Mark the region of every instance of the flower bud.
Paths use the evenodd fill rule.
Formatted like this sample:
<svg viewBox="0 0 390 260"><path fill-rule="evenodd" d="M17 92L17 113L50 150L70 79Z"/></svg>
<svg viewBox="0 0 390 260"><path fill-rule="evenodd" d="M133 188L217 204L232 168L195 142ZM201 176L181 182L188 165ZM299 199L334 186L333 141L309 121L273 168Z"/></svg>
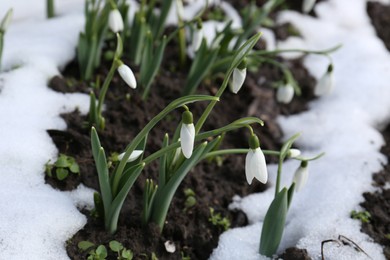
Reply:
<svg viewBox="0 0 390 260"><path fill-rule="evenodd" d="M109 24L109 28L115 33L122 31L124 28L124 23L121 15L118 9L112 9L109 14L108 23Z"/></svg>
<svg viewBox="0 0 390 260"><path fill-rule="evenodd" d="M184 111L182 115L182 124L180 134L181 149L183 153L183 154L187 159L191 157L193 150L195 138L195 128L193 122L193 117L191 112L189 111Z"/></svg>
<svg viewBox="0 0 390 260"><path fill-rule="evenodd" d="M294 96L294 89L292 85L288 84L278 88L277 91L276 98L279 103L283 103L286 104L290 103Z"/></svg>
<svg viewBox="0 0 390 260"><path fill-rule="evenodd" d="M327 71L318 82L316 86L315 85L314 93L316 96L320 96L330 94L333 88L333 67L331 63L328 67Z"/></svg>
<svg viewBox="0 0 390 260"><path fill-rule="evenodd" d="M126 83L128 86L134 89L136 88L137 84L135 77L131 69L126 65L122 63L118 68L117 70L121 77Z"/></svg>

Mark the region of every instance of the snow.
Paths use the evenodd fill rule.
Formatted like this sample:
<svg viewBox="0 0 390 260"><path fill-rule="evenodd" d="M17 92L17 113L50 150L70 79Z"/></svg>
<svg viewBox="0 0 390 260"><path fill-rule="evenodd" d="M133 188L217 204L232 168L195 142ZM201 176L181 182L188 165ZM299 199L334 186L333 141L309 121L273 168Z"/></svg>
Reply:
<svg viewBox="0 0 390 260"><path fill-rule="evenodd" d="M364 0L344 1L330 0L315 5L318 19L291 11L284 11L278 18L280 22L290 21L302 32L303 38L290 38L284 42L276 42L270 31L266 31L265 38L271 43L269 47L289 48L326 49L342 42L343 47L332 55L334 67L334 91L330 95L322 97L310 103L310 110L294 116L278 118L286 138L298 132L303 133L297 143L304 155L310 156L324 151L326 155L319 160L309 163L310 176L307 184L301 192L295 194L287 219L284 235L278 253L288 247L295 246L307 249L312 259L320 259L321 240L336 239L340 234L356 242L374 260L384 259L381 247L360 231L360 221L350 219L349 215L352 210L359 210L363 192L373 191L371 175L381 169L386 158L378 152L384 141L379 131L390 119L390 92L389 83L390 56L383 44L377 37L366 13ZM86 220L76 207L92 207L92 190L82 186L71 192L59 192L44 183L44 163L57 157L57 149L45 130L67 128L59 114L78 108L86 114L88 107L88 97L81 94L59 94L47 88L47 81L74 58L78 35L83 26L83 1L72 0L56 1L59 16L49 20L45 19L44 1L24 1L2 0L0 4L0 18L10 7L14 7L14 18L5 36L5 43L0 76L0 172L0 245L1 259L24 259L27 254L30 259L68 259L65 249L65 242L86 224ZM248 227L231 229L222 235L217 249L213 253L210 259L264 259L258 252L261 227L267 209L273 198L276 165L269 165L270 187L266 192L251 195L245 198L235 197L230 207L243 209L247 214L250 222ZM325 259L368 259L365 255L349 247L330 243L325 246ZM303 62L312 75L318 79L324 74L329 61L323 57L308 55ZM289 160L284 166L282 185L289 185L299 162ZM190 6L185 8L185 13L198 10ZM225 10L234 14L226 5Z"/></svg>

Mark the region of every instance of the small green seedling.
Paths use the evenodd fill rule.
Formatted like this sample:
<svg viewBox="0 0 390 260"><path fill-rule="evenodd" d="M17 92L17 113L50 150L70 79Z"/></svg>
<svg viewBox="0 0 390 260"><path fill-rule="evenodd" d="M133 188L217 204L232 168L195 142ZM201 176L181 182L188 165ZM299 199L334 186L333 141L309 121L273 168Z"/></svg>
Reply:
<svg viewBox="0 0 390 260"><path fill-rule="evenodd" d="M225 217L222 218L221 214L219 213L215 213L215 211L214 209L210 207L210 215L209 222L210 222L215 226L219 226L223 227L225 231L229 229L231 225L230 220Z"/></svg>
<svg viewBox="0 0 390 260"><path fill-rule="evenodd" d="M363 223L369 223L371 218L371 214L367 211L357 211L353 210L352 212L351 210L350 217L353 219L357 219L361 221Z"/></svg>
<svg viewBox="0 0 390 260"><path fill-rule="evenodd" d="M55 178L56 178L61 181L65 179L69 176L69 173L80 175L80 171L79 166L74 158L70 156L68 156L64 154L60 154L58 158L54 164L50 164L50 159L45 165L45 170L46 174L50 177L53 177L53 170L55 173Z"/></svg>
<svg viewBox="0 0 390 260"><path fill-rule="evenodd" d="M196 202L197 202L195 197L195 193L192 189L188 188L189 189L185 189L184 192L186 199L184 204L185 204L184 212L185 212L194 206L195 206Z"/></svg>
<svg viewBox="0 0 390 260"><path fill-rule="evenodd" d="M158 260L158 258L154 252L152 252L151 256L151 260Z"/></svg>
<svg viewBox="0 0 390 260"><path fill-rule="evenodd" d="M89 254L87 260L101 260L106 259L108 255L106 247L103 245L96 246L95 244L89 241L80 241L78 244L78 248L83 251L85 251L90 250L88 254ZM117 259L120 260L129 260L133 259L133 253L131 250L127 249L119 242L115 240L113 240L109 242L109 249L113 252L117 253Z"/></svg>
<svg viewBox="0 0 390 260"><path fill-rule="evenodd" d="M181 252L181 259L184 260L191 260L191 257L189 256L184 255L184 252Z"/></svg>
<svg viewBox="0 0 390 260"><path fill-rule="evenodd" d="M111 251L116 252L118 256L117 259L120 260L129 260L133 259L133 253L131 250L127 249L119 242L115 240L111 240L109 244L109 249L110 247Z"/></svg>

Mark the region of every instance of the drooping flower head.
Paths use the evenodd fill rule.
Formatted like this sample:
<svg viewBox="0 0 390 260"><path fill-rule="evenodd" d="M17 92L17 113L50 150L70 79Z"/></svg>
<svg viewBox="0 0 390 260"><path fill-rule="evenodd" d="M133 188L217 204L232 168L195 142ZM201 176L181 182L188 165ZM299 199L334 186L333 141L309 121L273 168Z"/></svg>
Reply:
<svg viewBox="0 0 390 260"><path fill-rule="evenodd" d="M123 30L124 28L124 23L121 14L117 8L110 10L108 21L109 27L114 33L117 33Z"/></svg>
<svg viewBox="0 0 390 260"><path fill-rule="evenodd" d="M246 177L248 184L251 184L253 179L255 178L262 183L266 183L268 178L268 174L266 164L265 157L261 149L260 148L260 143L258 138L256 135L252 135L249 140L249 144L250 148L248 153L247 154L246 158L245 167Z"/></svg>
<svg viewBox="0 0 390 260"><path fill-rule="evenodd" d="M247 64L246 59L242 59L244 60L236 67L238 68L234 68L232 78L231 87L231 91L236 95L241 88L245 80L246 76L247 68L246 70Z"/></svg>
<svg viewBox="0 0 390 260"><path fill-rule="evenodd" d="M306 161L302 161L300 166L296 171L293 178L293 182L295 183L295 191L298 192L304 187L307 181L308 177L308 162Z"/></svg>
<svg viewBox="0 0 390 260"><path fill-rule="evenodd" d="M121 77L126 83L128 86L134 89L136 88L137 84L134 74L130 68L121 61L118 61L120 65L119 65L117 70Z"/></svg>
<svg viewBox="0 0 390 260"><path fill-rule="evenodd" d="M334 65L330 64L326 72L321 78L318 82L316 86L315 85L314 93L316 96L320 96L330 94L333 88L333 66Z"/></svg>
<svg viewBox="0 0 390 260"><path fill-rule="evenodd" d="M290 103L294 96L294 89L292 85L290 84L286 84L286 85L278 87L277 91L276 98L279 103L283 103L286 104Z"/></svg>
<svg viewBox="0 0 390 260"><path fill-rule="evenodd" d="M182 114L182 124L180 132L180 137L181 149L183 153L183 154L187 159L191 157L193 150L195 138L195 128L193 122L193 116L191 112L187 110Z"/></svg>
<svg viewBox="0 0 390 260"><path fill-rule="evenodd" d="M140 157L143 152L142 150L134 150L130 155L128 159L127 158L127 162L131 162L134 161ZM117 156L118 160L122 160L125 154L126 153L122 153Z"/></svg>

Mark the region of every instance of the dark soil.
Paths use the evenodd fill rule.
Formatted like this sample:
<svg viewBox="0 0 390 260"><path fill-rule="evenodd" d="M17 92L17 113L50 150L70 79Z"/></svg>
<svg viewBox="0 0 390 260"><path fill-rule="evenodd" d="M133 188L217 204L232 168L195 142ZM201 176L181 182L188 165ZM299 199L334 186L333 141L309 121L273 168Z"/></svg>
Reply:
<svg viewBox="0 0 390 260"><path fill-rule="evenodd" d="M362 223L362 230L375 240L374 241L384 246L383 251L387 259L390 259L390 190L386 184L390 183L390 165L387 163L381 171L373 175L373 185L379 189L372 193L367 192L363 194L365 201L361 203L361 206L370 213L371 217L369 223ZM367 2L367 10L377 34L383 41L388 50L390 51L390 17L387 15L390 11L390 6L381 4L376 2ZM388 161L390 160L390 124L382 133L384 137L386 144L382 147L381 152L386 156Z"/></svg>
<svg viewBox="0 0 390 260"><path fill-rule="evenodd" d="M149 259L153 252L160 259L182 259L183 255L195 259L207 259L217 245L219 236L225 230L220 226L213 226L209 220L211 208L230 220L232 227L244 226L248 223L245 214L241 212L232 212L227 209L232 197L237 194L241 196L265 190L267 186L255 181L250 187L246 182L244 168L245 155L234 155L221 158L223 162L220 166L215 160L202 162L189 173L180 186L171 205L163 232L160 236L152 224L146 228L141 227L142 196L145 179L150 178L157 180L157 162L147 166L132 188L125 203L119 219L118 232L112 236L106 233L100 220L95 218L86 209L79 209L89 218L86 226L67 242L67 252L72 259L86 259L88 252L82 252L77 248L78 241L87 240L98 245L102 244L108 247L108 243L112 240L120 241L125 247L133 251L136 259ZM276 116L298 113L305 110L307 102L313 98L313 89L315 81L303 66L301 60L287 61L279 60L289 67L302 90L302 96L296 97L289 105L281 105L276 102L273 83L282 79L281 70L269 65L264 65L256 72L249 72L244 85L237 95L226 91L205 124L203 130L218 128L244 116L257 116L266 122L264 128L255 127L263 149L279 150L280 140L283 134L275 121ZM161 71L154 82L147 100L142 100L139 91L129 89L116 74L113 80L105 100L106 109L104 113L106 128L98 134L108 156L115 152L120 154L141 129L171 101L179 97L190 63L183 68L179 68L175 41L167 48ZM60 152L74 157L80 166L81 176L67 179L62 183L46 177L47 182L60 190L70 190L76 188L80 183L98 190L98 179L91 152L89 128L83 127L87 117L76 111L62 115L68 126L67 131L48 130ZM63 77L54 77L50 83L51 88L60 92L80 92L88 94L91 89L87 83L79 81L77 63L73 62L64 70ZM173 112L153 129L148 138L146 156L159 149L165 132L172 136L181 118L182 110ZM248 131L244 129L229 133L224 138L221 148L247 148ZM223 80L223 75L216 75L203 82L197 93L214 95ZM290 249L283 255L283 259L308 259L304 250ZM185 211L185 190L189 188L195 192L196 205ZM189 105L196 121L207 104L203 102ZM171 240L176 246L176 252L171 254L164 249L164 242ZM104 62L96 74L102 78L107 74L110 64ZM138 70L136 66L131 66L137 77ZM275 162L275 158L267 157L267 162ZM110 253L108 259L117 259L114 254Z"/></svg>

